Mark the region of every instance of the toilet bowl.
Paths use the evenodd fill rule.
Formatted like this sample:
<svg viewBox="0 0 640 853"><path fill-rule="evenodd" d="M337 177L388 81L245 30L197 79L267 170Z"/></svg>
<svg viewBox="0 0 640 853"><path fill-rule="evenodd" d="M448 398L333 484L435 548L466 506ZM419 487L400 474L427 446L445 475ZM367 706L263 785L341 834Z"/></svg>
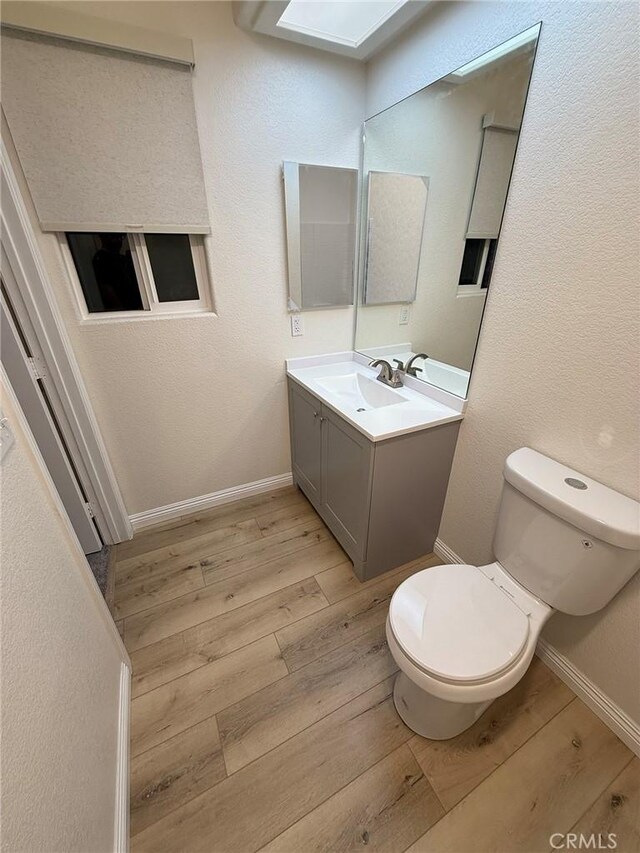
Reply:
<svg viewBox="0 0 640 853"><path fill-rule="evenodd" d="M418 572L401 583L391 599L386 626L387 643L400 671L394 686L394 703L401 718L415 732L429 739L448 739L471 727L492 701L515 686L529 668L542 628L555 609L578 615L594 612L604 606L640 567L640 504L528 448L512 453L505 463L505 482L494 542L496 562L480 567L462 564L436 566Z"/></svg>
<svg viewBox="0 0 640 853"><path fill-rule="evenodd" d="M394 702L401 717L412 730L429 739L448 739L472 725L493 700L511 689L525 673L533 656L540 632L553 610L512 580L498 563L480 567L459 564L437 566L418 572L399 586L391 600L386 627L388 646L401 672L394 685Z"/></svg>

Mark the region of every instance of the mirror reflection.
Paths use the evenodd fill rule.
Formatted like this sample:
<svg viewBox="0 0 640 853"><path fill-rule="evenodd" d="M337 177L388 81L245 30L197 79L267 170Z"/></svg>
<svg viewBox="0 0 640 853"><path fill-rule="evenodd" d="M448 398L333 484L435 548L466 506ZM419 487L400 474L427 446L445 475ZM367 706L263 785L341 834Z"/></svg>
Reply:
<svg viewBox="0 0 640 853"><path fill-rule="evenodd" d="M287 244L289 297L289 311L296 311L353 305L358 174L357 170L284 161L283 166Z"/></svg>
<svg viewBox="0 0 640 853"><path fill-rule="evenodd" d="M478 336L491 279L539 31L538 25L499 46L438 81L366 121L363 160L360 278L356 338L356 349L367 356L410 365L408 373L462 397L466 397Z"/></svg>

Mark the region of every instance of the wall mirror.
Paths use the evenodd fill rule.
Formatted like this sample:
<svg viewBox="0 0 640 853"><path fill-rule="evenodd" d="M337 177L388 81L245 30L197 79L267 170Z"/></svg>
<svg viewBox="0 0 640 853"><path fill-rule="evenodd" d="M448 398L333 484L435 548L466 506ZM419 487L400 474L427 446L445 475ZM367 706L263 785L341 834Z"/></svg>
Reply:
<svg viewBox="0 0 640 853"><path fill-rule="evenodd" d="M284 161L283 167L287 245L289 296L289 311L299 311L353 305L357 208L358 170Z"/></svg>
<svg viewBox="0 0 640 853"><path fill-rule="evenodd" d="M412 354L427 354L415 361L417 377L462 397L466 396L500 232L540 28L538 24L364 122L359 289L355 349L369 357L406 362Z"/></svg>

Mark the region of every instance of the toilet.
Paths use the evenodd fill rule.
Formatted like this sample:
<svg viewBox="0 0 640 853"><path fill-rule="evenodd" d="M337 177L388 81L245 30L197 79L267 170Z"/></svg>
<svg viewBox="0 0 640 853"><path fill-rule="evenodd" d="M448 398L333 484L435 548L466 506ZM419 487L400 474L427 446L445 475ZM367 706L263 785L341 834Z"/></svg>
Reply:
<svg viewBox="0 0 640 853"><path fill-rule="evenodd" d="M391 599L386 629L389 648L400 670L394 686L394 703L401 718L413 731L429 739L449 739L470 727L493 701L516 685L527 671L543 626L555 610L574 615L590 614L604 607L640 567L640 504L529 448L520 448L507 458L504 469L504 485L494 541L495 562L482 567L451 563L419 571L401 583Z"/></svg>

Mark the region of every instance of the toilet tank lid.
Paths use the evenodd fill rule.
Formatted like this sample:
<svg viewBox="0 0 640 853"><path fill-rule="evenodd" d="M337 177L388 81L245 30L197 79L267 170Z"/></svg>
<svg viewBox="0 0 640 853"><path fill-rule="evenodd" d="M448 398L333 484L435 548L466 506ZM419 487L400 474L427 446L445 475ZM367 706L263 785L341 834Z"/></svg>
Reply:
<svg viewBox="0 0 640 853"><path fill-rule="evenodd" d="M547 457L533 449L524 447L512 452L505 461L504 477L513 487L539 505L588 534L617 547L632 550L640 550L640 503Z"/></svg>

